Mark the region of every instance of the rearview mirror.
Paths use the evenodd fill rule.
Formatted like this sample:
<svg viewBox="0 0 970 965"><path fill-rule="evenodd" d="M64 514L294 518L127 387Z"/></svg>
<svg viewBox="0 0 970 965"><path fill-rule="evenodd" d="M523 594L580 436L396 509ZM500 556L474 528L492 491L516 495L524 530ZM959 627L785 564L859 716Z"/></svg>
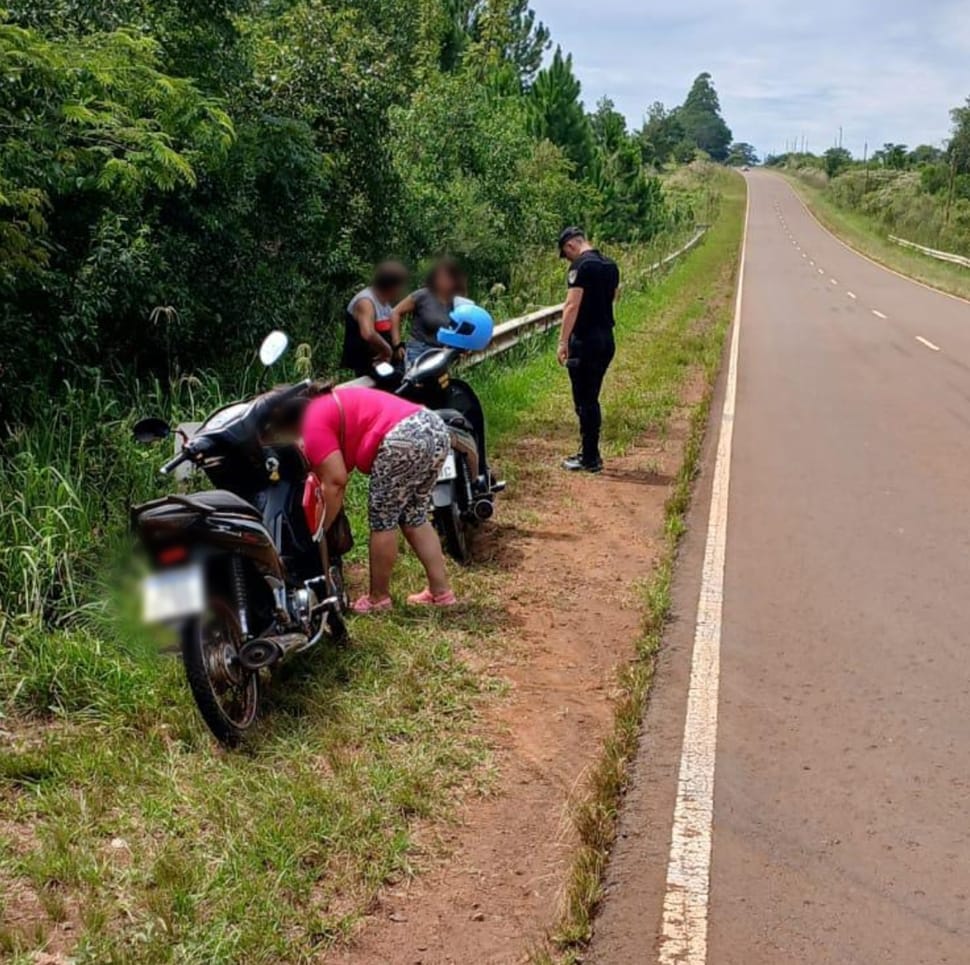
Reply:
<svg viewBox="0 0 970 965"><path fill-rule="evenodd" d="M277 362L285 353L288 347L289 341L288 336L281 331L276 330L267 335L262 344L259 351L259 356L263 365L267 367L271 366Z"/></svg>
<svg viewBox="0 0 970 965"><path fill-rule="evenodd" d="M172 432L171 427L164 420L157 418L147 418L137 422L133 428L133 439L140 444L147 444L163 440L169 437Z"/></svg>

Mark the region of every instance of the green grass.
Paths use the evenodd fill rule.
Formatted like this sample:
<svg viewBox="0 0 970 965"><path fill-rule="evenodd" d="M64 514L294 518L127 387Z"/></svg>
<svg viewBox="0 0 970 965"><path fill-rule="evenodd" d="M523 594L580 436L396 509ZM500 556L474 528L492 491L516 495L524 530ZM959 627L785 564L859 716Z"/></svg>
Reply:
<svg viewBox="0 0 970 965"><path fill-rule="evenodd" d="M852 247L883 265L940 290L965 298L970 299L970 269L947 263L904 248L889 241L886 229L874 218L864 213L847 209L836 204L825 189L795 176L788 175L787 180L822 224Z"/></svg>
<svg viewBox="0 0 970 965"><path fill-rule="evenodd" d="M242 753L217 751L198 718L176 661L162 656L124 608L107 561L123 550L126 503L155 491L159 453L137 449L126 438L135 413L169 410L177 417L205 410L221 398L221 388L205 381L183 384L171 400L155 389L143 393L139 412L122 411L110 389L81 398L16 440L22 455L0 487L0 535L25 526L0 564L16 586L0 633L0 730L0 888L7 899L0 919L39 905L29 928L0 925L0 953L26 961L35 949L67 947L79 962L204 963L306 961L345 939L382 884L405 878L431 860L413 835L416 823L446 820L460 797L489 791L496 782L479 719L482 702L501 698L502 682L474 670L507 641L500 572L486 567L456 574L457 589L468 602L458 613L432 616L400 610L388 619L354 622L352 648L320 650L291 669L270 691L265 722ZM606 431L615 452L624 450L647 428L662 429L678 404L679 386L692 369L709 364L706 305L696 300L720 244L717 231L697 252L643 293L626 294L620 308L620 339L628 346L611 379ZM571 419L567 381L552 357L553 341L547 337L468 374L483 395L496 445ZM420 586L421 573L408 556L394 579L397 596ZM69 596L51 595L52 576L61 574L72 587ZM648 265L655 251L625 254ZM73 927L67 936L57 924L65 918ZM362 488L352 496L359 513Z"/></svg>
<svg viewBox="0 0 970 965"><path fill-rule="evenodd" d="M581 961L583 946L591 936L594 917L602 895L602 883L615 833L616 820L631 761L636 753L643 711L654 678L655 664L670 611L670 592L677 552L685 527L725 336L733 316L733 295L743 226L745 187L737 175L725 175L722 215L700 251L677 267L665 286L642 297L648 305L637 305L637 312L647 309L648 324L626 343L607 397L614 415L614 433L621 446L641 435L644 424L664 427L680 405L685 378L692 372L702 374L706 390L702 400L691 408L682 464L665 510L665 542L654 572L645 578L642 594L644 617L635 659L619 673L613 728L583 791L574 805L572 817L579 842L567 880L561 918L548 946L533 953L535 963Z"/></svg>

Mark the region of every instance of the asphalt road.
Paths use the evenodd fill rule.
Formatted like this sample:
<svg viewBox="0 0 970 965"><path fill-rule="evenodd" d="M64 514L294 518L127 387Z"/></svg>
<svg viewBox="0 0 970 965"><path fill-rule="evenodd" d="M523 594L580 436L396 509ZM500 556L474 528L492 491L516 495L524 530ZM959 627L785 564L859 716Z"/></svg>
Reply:
<svg viewBox="0 0 970 965"><path fill-rule="evenodd" d="M750 205L733 419L714 414L706 464L675 586L676 617L646 717L641 748L589 960L600 965L673 961L696 965L852 965L970 963L970 372L970 304L926 289L850 252L816 223L781 177L754 171L749 177ZM697 697L697 671L692 666L718 429L733 428L722 598L718 598L719 673L714 695L712 847L708 869L691 867L690 884L668 879L684 841L699 837L696 827L671 838L675 804L684 791L682 753L688 692ZM700 888L697 918L663 920L664 899L686 887Z"/></svg>

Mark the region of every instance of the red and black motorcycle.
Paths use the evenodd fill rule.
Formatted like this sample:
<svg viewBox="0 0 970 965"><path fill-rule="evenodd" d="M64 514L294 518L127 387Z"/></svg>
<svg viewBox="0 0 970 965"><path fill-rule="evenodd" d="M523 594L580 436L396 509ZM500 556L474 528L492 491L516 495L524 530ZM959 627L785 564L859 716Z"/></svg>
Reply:
<svg viewBox="0 0 970 965"><path fill-rule="evenodd" d="M154 570L142 584L145 620L177 626L188 683L206 724L222 743L234 747L254 724L259 716L261 684L274 668L328 639L340 641L347 635L344 617L347 606L340 560L323 531L324 505L320 487L295 439L274 437L274 416L307 392L309 381L227 406L211 414L192 437L183 437L177 455L160 469L168 476L187 463L202 471L216 488L201 492L172 494L132 508L132 525L149 555ZM135 427L135 438L144 443L171 437L174 431L160 419L145 419ZM274 332L260 350L264 364L272 364L286 349L286 337Z"/></svg>

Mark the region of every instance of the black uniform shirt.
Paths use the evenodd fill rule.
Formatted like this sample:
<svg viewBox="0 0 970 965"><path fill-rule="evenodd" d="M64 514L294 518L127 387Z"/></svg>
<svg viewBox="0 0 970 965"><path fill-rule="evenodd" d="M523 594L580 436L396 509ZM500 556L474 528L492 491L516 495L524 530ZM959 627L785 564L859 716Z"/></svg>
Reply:
<svg viewBox="0 0 970 965"><path fill-rule="evenodd" d="M571 265L568 276L568 287L583 289L583 296L573 334L580 339L596 332L607 334L615 325L613 306L620 279L619 269L614 261L594 249L581 254Z"/></svg>

